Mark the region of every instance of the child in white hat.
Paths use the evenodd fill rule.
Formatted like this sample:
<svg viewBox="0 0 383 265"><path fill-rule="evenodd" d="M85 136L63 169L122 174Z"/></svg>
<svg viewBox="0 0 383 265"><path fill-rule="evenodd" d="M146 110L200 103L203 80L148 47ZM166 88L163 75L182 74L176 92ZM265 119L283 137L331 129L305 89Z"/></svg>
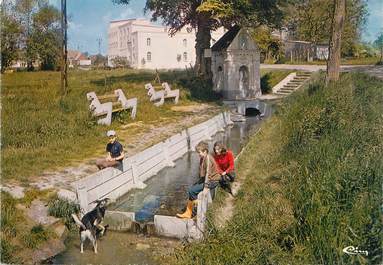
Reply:
<svg viewBox="0 0 383 265"><path fill-rule="evenodd" d="M106 158L96 160L96 164L97 166L100 170L107 167L113 167L122 168L122 162L124 158L124 154L123 147L117 140L116 132L113 130L109 130L107 133L107 137L109 137L109 141L106 147L107 154Z"/></svg>

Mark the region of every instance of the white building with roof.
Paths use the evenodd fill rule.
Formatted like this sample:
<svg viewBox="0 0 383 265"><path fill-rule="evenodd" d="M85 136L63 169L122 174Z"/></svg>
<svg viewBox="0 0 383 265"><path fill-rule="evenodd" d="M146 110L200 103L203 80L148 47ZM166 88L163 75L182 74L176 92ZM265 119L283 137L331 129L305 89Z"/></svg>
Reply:
<svg viewBox="0 0 383 265"><path fill-rule="evenodd" d="M113 66L113 59L117 57L125 57L128 61L131 67L139 69L170 69L190 67L190 65L194 66L195 62L195 31L188 32L185 28L178 32L173 36L169 36L167 28L150 23L147 19L129 19L125 20L111 21L109 25L108 36L108 65ZM212 33L212 41L217 40L223 35L224 31L221 29Z"/></svg>

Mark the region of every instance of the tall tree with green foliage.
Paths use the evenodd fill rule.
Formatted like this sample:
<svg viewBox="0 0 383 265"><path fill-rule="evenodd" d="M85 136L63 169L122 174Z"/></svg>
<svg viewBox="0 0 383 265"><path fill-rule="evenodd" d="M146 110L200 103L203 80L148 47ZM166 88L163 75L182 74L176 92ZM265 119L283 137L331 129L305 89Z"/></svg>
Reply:
<svg viewBox="0 0 383 265"><path fill-rule="evenodd" d="M51 5L46 4L39 9L33 16L33 20L31 36L31 48L41 63L41 70L55 70L59 64L60 55L60 43L61 39L60 34L60 11Z"/></svg>
<svg viewBox="0 0 383 265"><path fill-rule="evenodd" d="M18 41L21 33L21 29L19 24L16 19L12 16L11 11L9 8L8 3L3 3L1 7L0 19L1 33L1 72L4 72L6 68L10 66L12 62L18 59L19 51L19 45Z"/></svg>
<svg viewBox="0 0 383 265"><path fill-rule="evenodd" d="M314 44L323 43L328 43L331 36L332 16L335 2L332 0L296 0L286 9L287 13L285 24L289 29L295 39L303 40L313 42ZM360 39L360 36L368 14L367 9L367 4L365 0L346 0L346 12L347 18L344 23L342 38L342 45L341 50L343 55L348 56L352 56L356 51L356 47Z"/></svg>
<svg viewBox="0 0 383 265"><path fill-rule="evenodd" d="M19 41L21 49L23 53L23 57L24 57L27 63L27 70L33 70L33 63L36 59L36 55L33 50L31 45L32 39L31 41L32 25L32 19L33 15L38 7L38 0L16 0L14 3L15 16L21 25L22 31L21 37Z"/></svg>
<svg viewBox="0 0 383 265"><path fill-rule="evenodd" d="M204 58L204 49L210 49L211 31L221 26L229 27L234 24L246 26L256 26L264 24L278 24L282 15L280 4L284 1L280 0L209 0L205 1L201 0L146 0L145 12L151 11L153 21L161 19L165 25L169 27L169 33L173 35L185 27L190 30L196 29L196 71L201 75L210 79L211 73L210 58ZM129 4L130 0L112 0L116 3L121 4Z"/></svg>

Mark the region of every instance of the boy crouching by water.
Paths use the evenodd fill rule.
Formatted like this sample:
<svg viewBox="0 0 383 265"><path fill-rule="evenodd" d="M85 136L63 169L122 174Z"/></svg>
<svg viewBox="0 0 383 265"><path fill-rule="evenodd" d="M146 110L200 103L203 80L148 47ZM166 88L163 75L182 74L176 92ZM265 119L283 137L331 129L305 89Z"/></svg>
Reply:
<svg viewBox="0 0 383 265"><path fill-rule="evenodd" d="M216 163L213 157L209 153L209 147L206 142L202 141L196 146L196 150L200 157L199 170L199 178L198 182L188 189L188 195L189 198L185 212L181 214L175 215L180 218L191 218L192 216L193 205L196 203L198 195L201 191L205 190L214 189L219 183L221 176L218 172ZM207 180L205 180L207 176Z"/></svg>

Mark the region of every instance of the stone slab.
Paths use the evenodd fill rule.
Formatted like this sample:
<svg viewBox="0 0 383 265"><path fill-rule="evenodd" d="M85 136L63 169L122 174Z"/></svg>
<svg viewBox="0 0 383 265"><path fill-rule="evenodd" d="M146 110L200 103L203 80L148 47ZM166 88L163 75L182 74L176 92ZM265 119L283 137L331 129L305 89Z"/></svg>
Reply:
<svg viewBox="0 0 383 265"><path fill-rule="evenodd" d="M132 229L132 225L134 220L135 220L135 214L134 212L130 212L110 211L106 211L106 212L103 223L109 225L109 229L117 231L128 231Z"/></svg>
<svg viewBox="0 0 383 265"><path fill-rule="evenodd" d="M154 222L157 236L161 236L170 237L182 239L187 238L189 233L188 232L194 225L194 220L192 219L181 219L176 217L170 216L155 215L154 218Z"/></svg>

